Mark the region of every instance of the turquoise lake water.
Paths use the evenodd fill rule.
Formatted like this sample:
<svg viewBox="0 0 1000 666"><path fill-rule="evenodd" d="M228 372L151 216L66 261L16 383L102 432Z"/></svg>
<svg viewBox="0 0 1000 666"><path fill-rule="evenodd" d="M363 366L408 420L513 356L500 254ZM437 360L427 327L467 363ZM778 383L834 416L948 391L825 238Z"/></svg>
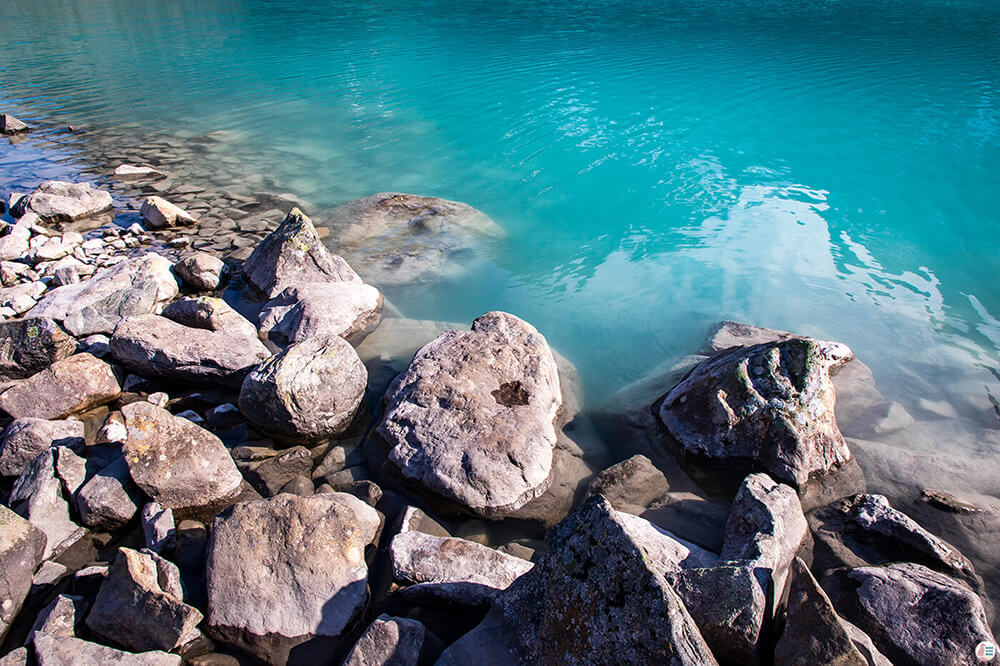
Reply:
<svg viewBox="0 0 1000 666"><path fill-rule="evenodd" d="M465 322L490 309L506 309L527 319L578 366L593 404L656 367L696 351L710 322L731 318L847 342L874 370L882 392L921 419L951 418L978 455L996 455L981 436L1000 427L990 396L1000 394L1000 293L997 229L1000 224L1000 4L994 0L858 0L798 2L740 0L523 2L413 1L302 3L285 0L4 0L6 32L0 42L0 103L19 111L66 118L97 128L126 123L187 135L230 129L243 149L260 157L246 168L268 173L284 189L310 201L314 211L381 190L407 191L462 200L489 214L509 232L461 282L387 293L407 316Z"/></svg>

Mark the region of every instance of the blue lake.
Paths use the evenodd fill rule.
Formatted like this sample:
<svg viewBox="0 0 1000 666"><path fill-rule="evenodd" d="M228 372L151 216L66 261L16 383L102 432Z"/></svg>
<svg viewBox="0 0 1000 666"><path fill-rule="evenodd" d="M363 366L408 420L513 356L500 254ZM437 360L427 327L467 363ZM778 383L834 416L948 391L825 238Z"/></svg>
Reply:
<svg viewBox="0 0 1000 666"><path fill-rule="evenodd" d="M753 0L485 2L410 1L303 3L283 0L4 0L6 31L0 43L0 104L21 112L69 119L93 127L134 126L187 135L228 129L253 170L267 173L280 187L309 201L313 212L385 189L463 200L487 213L508 231L466 279L429 288L390 291L387 296L409 317L467 322L489 309L504 309L526 318L579 367L591 405L663 364L695 352L711 322L728 318L844 341L873 369L881 392L933 426L924 446L949 445L978 456L995 456L999 419L990 396L1000 396L1000 255L1000 4L992 0L857 0L802 2Z"/></svg>

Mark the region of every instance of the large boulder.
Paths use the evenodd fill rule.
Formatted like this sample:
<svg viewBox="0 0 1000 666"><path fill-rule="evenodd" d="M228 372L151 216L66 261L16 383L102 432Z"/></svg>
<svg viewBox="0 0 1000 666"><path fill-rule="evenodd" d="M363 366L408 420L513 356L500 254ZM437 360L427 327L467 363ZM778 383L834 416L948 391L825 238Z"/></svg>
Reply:
<svg viewBox="0 0 1000 666"><path fill-rule="evenodd" d="M32 318L0 322L0 379L20 379L28 377L48 367L53 363L73 354L76 350L77 344L75 340L64 332L51 318Z"/></svg>
<svg viewBox="0 0 1000 666"><path fill-rule="evenodd" d="M684 380L669 392L658 407L659 418L687 455L717 463L766 471L779 480L803 489L810 479L838 469L851 460L851 453L837 427L834 414L835 392L829 372L854 357L847 346L804 338L791 339L737 348L722 352L697 366Z"/></svg>
<svg viewBox="0 0 1000 666"><path fill-rule="evenodd" d="M122 547L118 549L118 554L94 601L86 620L87 627L97 635L117 645L133 651L176 650L201 635L196 626L202 621L202 613L183 602L179 573L175 565L151 553L145 553Z"/></svg>
<svg viewBox="0 0 1000 666"><path fill-rule="evenodd" d="M275 231L271 232L254 250L244 263L243 272L248 283L259 292L272 299L287 287L301 284L323 282L352 282L361 283L361 279L341 257L331 254L323 245L310 219L297 208L293 208Z"/></svg>
<svg viewBox="0 0 1000 666"><path fill-rule="evenodd" d="M92 217L113 210L113 200L108 192L98 189L89 183L72 183L57 181L45 181L31 193L19 200L12 212L17 218L27 213L35 213L43 222L52 223L72 222L80 219Z"/></svg>
<svg viewBox="0 0 1000 666"><path fill-rule="evenodd" d="M343 661L341 666L417 666L420 662L425 640L425 627L419 621L407 618L393 617L383 614L376 618L365 632L358 640Z"/></svg>
<svg viewBox="0 0 1000 666"><path fill-rule="evenodd" d="M467 204L438 198L399 193L386 192L349 202L334 209L325 216L330 227L339 252L354 264L363 267L365 278L380 286L432 281L460 276L465 270L464 265L491 244L504 237L504 231L486 215Z"/></svg>
<svg viewBox="0 0 1000 666"><path fill-rule="evenodd" d="M0 408L15 419L23 418L60 419L112 401L120 395L121 388L114 373L108 364L88 353L80 353L58 361L45 370L16 383L0 395Z"/></svg>
<svg viewBox="0 0 1000 666"><path fill-rule="evenodd" d="M32 578L36 569L43 559L47 538L44 532L5 506L0 505L0 570L4 571L0 580L0 641L4 638L32 586Z"/></svg>
<svg viewBox="0 0 1000 666"><path fill-rule="evenodd" d="M562 400L556 363L544 337L527 322L504 312L490 312L476 319L470 331L448 331L418 350L407 370L392 383L385 397L385 414L376 431L388 448L388 462L398 469L403 479L463 510L490 519L502 518L544 493L551 483L553 451L557 438L555 422Z"/></svg>
<svg viewBox="0 0 1000 666"><path fill-rule="evenodd" d="M310 337L336 335L342 337L352 344L357 345L380 323L382 316L383 297L377 289L369 285L352 282L333 282L329 283L312 283L289 286L265 304L259 316L259 327L261 336L283 346L302 341Z"/></svg>
<svg viewBox="0 0 1000 666"><path fill-rule="evenodd" d="M891 565L834 570L823 578L822 585L838 612L869 635L877 648L897 666L917 666L974 665L979 663L975 654L976 646L982 642L996 642L989 628L982 600L968 588L950 577L914 563L896 563Z"/></svg>
<svg viewBox="0 0 1000 666"><path fill-rule="evenodd" d="M240 392L239 407L244 416L260 430L277 438L310 441L317 441L339 434L348 428L363 399L367 382L367 371L351 345L342 338L333 336L312 338L289 347L255 369L245 378Z"/></svg>
<svg viewBox="0 0 1000 666"><path fill-rule="evenodd" d="M110 334L122 319L129 316L157 312L178 294L177 281L171 271L171 262L157 253L149 252L97 272L91 279L78 283L65 285L49 291L26 316L33 317L49 317L63 324L70 333L78 337L99 333Z"/></svg>
<svg viewBox="0 0 1000 666"><path fill-rule="evenodd" d="M135 402L124 406L122 410L128 433L123 451L132 479L151 499L164 507L175 509L218 506L239 495L243 480L227 449L216 436L184 418L176 416L147 402Z"/></svg>
<svg viewBox="0 0 1000 666"><path fill-rule="evenodd" d="M81 639L40 632L35 637L33 641L35 657L39 666L67 666L77 664L96 664L120 666L181 666L182 661L181 656L160 651L151 651L136 654L119 650Z"/></svg>
<svg viewBox="0 0 1000 666"><path fill-rule="evenodd" d="M71 520L68 502L64 496L64 485L57 469L57 459L60 451L70 451L63 448L49 448L41 453L27 465L13 486L8 503L15 511L44 532L47 538L44 549L44 559L57 557L83 537L87 532Z"/></svg>
<svg viewBox="0 0 1000 666"><path fill-rule="evenodd" d="M110 340L111 351L117 361L145 376L214 383L230 386L239 386L248 373L257 365L269 357L270 353L255 335L251 337L245 327L217 330L186 325L159 315L141 315L124 319L116 328ZM252 328L251 324L234 312L233 314Z"/></svg>
<svg viewBox="0 0 1000 666"><path fill-rule="evenodd" d="M269 500L236 504L216 517L207 551L206 566L208 599L207 632L216 640L245 651L266 664L313 663L326 659L339 638L361 610L366 600L368 571L365 561L365 547L375 541L381 520L375 510L357 498L340 492L303 497L283 493Z"/></svg>
<svg viewBox="0 0 1000 666"><path fill-rule="evenodd" d="M48 448L55 446L64 446L78 450L84 446L85 427L83 422L74 419L60 420L51 420L27 417L14 420L7 427L0 436L0 476L18 476L31 460Z"/></svg>
<svg viewBox="0 0 1000 666"><path fill-rule="evenodd" d="M602 496L592 496L546 536L550 549L534 567L497 596L493 607L481 624L446 650L438 663L447 666L454 664L569 663L620 663L717 664L680 599L648 557L648 547L630 533L629 527Z"/></svg>

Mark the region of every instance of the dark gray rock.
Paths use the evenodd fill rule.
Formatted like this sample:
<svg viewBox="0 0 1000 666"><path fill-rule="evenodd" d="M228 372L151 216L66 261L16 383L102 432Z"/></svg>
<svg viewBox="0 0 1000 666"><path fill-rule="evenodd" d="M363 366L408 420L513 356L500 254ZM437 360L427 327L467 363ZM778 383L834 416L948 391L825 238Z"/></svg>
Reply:
<svg viewBox="0 0 1000 666"><path fill-rule="evenodd" d="M25 642L27 644L32 643L35 635L40 632L67 637L75 637L77 628L82 624L85 614L89 607L89 602L85 597L60 594L47 606L39 612Z"/></svg>
<svg viewBox="0 0 1000 666"><path fill-rule="evenodd" d="M425 635L425 628L419 621L407 618L391 617L384 614L377 617L355 644L342 663L342 666L416 666L420 661Z"/></svg>
<svg viewBox="0 0 1000 666"><path fill-rule="evenodd" d="M46 449L55 446L63 446L79 451L84 445L84 424L77 420L49 420L29 417L13 420L3 432L0 444L0 476L18 476L29 462Z"/></svg>
<svg viewBox="0 0 1000 666"><path fill-rule="evenodd" d="M260 335L276 344L284 346L302 341L315 336L341 336L353 345L358 345L382 320L383 297L377 289L369 285L352 282L330 282L301 284L288 287L264 305L259 316Z"/></svg>
<svg viewBox="0 0 1000 666"><path fill-rule="evenodd" d="M722 352L697 366L684 380L670 391L658 407L659 418L687 454L718 463L764 470L780 480L802 489L811 478L825 474L844 466L851 458L847 444L837 428L834 412L835 394L829 372L854 357L846 346L803 338L795 338L778 342L766 343Z"/></svg>
<svg viewBox="0 0 1000 666"><path fill-rule="evenodd" d="M629 514L617 514L603 497L594 495L551 531L546 538L550 548L534 568L501 593L484 621L445 651L438 664L581 663L624 663L717 664L681 600L647 557L647 550L634 539L621 519Z"/></svg>
<svg viewBox="0 0 1000 666"><path fill-rule="evenodd" d="M309 477L304 475L298 475L289 480L287 483L280 488L279 493L288 493L304 497L312 496L315 492L315 485ZM374 507L377 503L365 502ZM350 493L356 496L359 496L355 493ZM360 497L358 498L363 500L366 498Z"/></svg>
<svg viewBox="0 0 1000 666"><path fill-rule="evenodd" d="M325 215L331 228L338 250L354 264L364 267L366 279L381 285L427 282L457 277L465 273L465 265L491 244L504 237L504 231L485 214L466 204L433 197L425 197L409 194L386 192L350 202L336 208Z"/></svg>
<svg viewBox="0 0 1000 666"><path fill-rule="evenodd" d="M49 291L29 313L29 317L49 317L63 324L72 335L81 337L97 333L111 334L121 319L130 316L153 313L178 295L178 287L169 261L156 253L148 252L97 272L91 279L75 284L65 285Z"/></svg>
<svg viewBox="0 0 1000 666"><path fill-rule="evenodd" d="M661 502L670 490L669 483L665 475L645 455L637 454L604 470L593 479L588 490L588 494L601 494L611 503L615 510L640 515L647 509Z"/></svg>
<svg viewBox="0 0 1000 666"><path fill-rule="evenodd" d="M92 217L113 210L113 200L108 192L95 188L91 183L72 183L57 181L45 181L32 192L17 202L15 215L19 217L27 213L35 213L43 222L52 223L72 222L80 219Z"/></svg>
<svg viewBox="0 0 1000 666"><path fill-rule="evenodd" d="M774 659L775 666L813 666L819 664L835 664L845 666L868 666L868 661L855 646L847 628L842 622L829 599L820 587L804 562L797 557L792 566L792 573L787 608L785 627L776 645Z"/></svg>
<svg viewBox="0 0 1000 666"><path fill-rule="evenodd" d="M839 618L841 623L846 629L854 645L865 659L868 666L893 666L893 664L877 649L869 636L858 627L843 618Z"/></svg>
<svg viewBox="0 0 1000 666"><path fill-rule="evenodd" d="M135 402L124 406L122 410L129 436L122 450L132 478L147 496L164 507L173 509L218 506L239 495L243 480L227 449L216 436L183 418L172 415L165 410L145 402Z"/></svg>
<svg viewBox="0 0 1000 666"><path fill-rule="evenodd" d="M138 651L160 650L171 651L198 637L197 627L203 615L196 609L184 603L179 594L179 575L173 565L152 555L120 547L117 556L96 598L86 620L87 627L97 635L127 649Z"/></svg>
<svg viewBox="0 0 1000 666"><path fill-rule="evenodd" d="M256 368L245 378L240 392L239 407L245 417L260 430L276 438L309 442L328 438L347 430L363 399L367 383L367 371L354 350L343 338L332 336L307 340L289 347Z"/></svg>
<svg viewBox="0 0 1000 666"><path fill-rule="evenodd" d="M237 387L255 366L271 355L259 340L242 335L185 326L165 317L156 315L141 315L123 320L114 331L110 344L115 360L145 376L215 383Z"/></svg>
<svg viewBox="0 0 1000 666"><path fill-rule="evenodd" d="M12 623L19 612L32 586L32 578L36 569L43 559L47 538L43 531L9 509L0 504L0 569L3 573L0 579L0 641L5 637Z"/></svg>
<svg viewBox="0 0 1000 666"><path fill-rule="evenodd" d="M287 287L299 284L322 282L361 282L360 278L341 257L329 253L320 240L310 219L297 208L293 208L275 231L271 232L254 250L243 266L243 273L248 283L268 298L273 298Z"/></svg>
<svg viewBox="0 0 1000 666"><path fill-rule="evenodd" d="M385 414L376 431L388 447L388 462L397 468L405 480L472 514L492 519L508 515L544 493L550 485L554 448L557 438L555 423L562 401L557 366L544 337L528 323L508 313L490 312L476 319L470 331L448 331L418 350L408 369L394 381L385 397Z"/></svg>
<svg viewBox="0 0 1000 666"><path fill-rule="evenodd" d="M996 642L989 629L982 601L974 592L950 577L914 563L897 563L884 566L834 570L823 578L822 585L838 612L869 635L878 649L897 666L917 666L974 665L979 663L975 655L976 646L983 641Z"/></svg>
<svg viewBox="0 0 1000 666"><path fill-rule="evenodd" d="M131 478L125 456L118 456L87 481L76 494L76 504L82 521L85 525L110 531L120 528L134 517L142 500L142 494Z"/></svg>
<svg viewBox="0 0 1000 666"><path fill-rule="evenodd" d="M380 521L376 511L353 496L333 492L305 498L283 493L269 500L237 504L216 517L206 558L208 601L207 631L218 642L241 649L266 664L311 663L326 658L345 628L359 613L367 598L366 585L368 572L364 556L365 547L376 539ZM252 591L253 603L247 603L247 591Z"/></svg>
<svg viewBox="0 0 1000 666"><path fill-rule="evenodd" d="M266 496L272 496L278 494L284 486L297 477L303 476L308 479L312 466L312 457L309 449L302 446L296 446L266 458L240 467L245 477L259 492Z"/></svg>
<svg viewBox="0 0 1000 666"><path fill-rule="evenodd" d="M56 557L82 538L87 532L70 519L69 506L63 495L63 484L56 471L56 449L51 448L45 450L28 464L13 486L8 503L15 511L44 532L47 538L44 551L44 559Z"/></svg>
<svg viewBox="0 0 1000 666"><path fill-rule="evenodd" d="M213 255L203 252L198 252L176 263L173 269L183 282L194 289L204 291L212 291L219 288L227 269L224 263L218 258Z"/></svg>
<svg viewBox="0 0 1000 666"><path fill-rule="evenodd" d="M51 319L43 317L0 322L0 379L21 379L40 372L55 362L73 354L76 349L76 341L68 335Z"/></svg>
<svg viewBox="0 0 1000 666"><path fill-rule="evenodd" d="M121 392L117 378L108 364L89 354L83 353L68 357L54 363L45 370L16 383L0 395L0 408L15 419L32 417L51 420L63 418L109 402L117 398Z"/></svg>
<svg viewBox="0 0 1000 666"><path fill-rule="evenodd" d="M103 645L75 638L43 633L38 633L33 641L35 655L38 666L66 666L78 664L95 664L125 666L181 666L182 660L180 656L160 651L150 651L137 654L114 649Z"/></svg>
<svg viewBox="0 0 1000 666"><path fill-rule="evenodd" d="M0 134L8 135L12 135L20 133L28 132L30 129L28 125L13 116L9 114L0 114Z"/></svg>

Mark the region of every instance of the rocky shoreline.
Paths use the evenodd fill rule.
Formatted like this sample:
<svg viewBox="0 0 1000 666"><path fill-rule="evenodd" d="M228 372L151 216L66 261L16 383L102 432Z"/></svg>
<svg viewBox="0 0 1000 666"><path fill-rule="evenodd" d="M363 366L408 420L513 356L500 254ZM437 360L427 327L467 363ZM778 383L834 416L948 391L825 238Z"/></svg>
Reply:
<svg viewBox="0 0 1000 666"><path fill-rule="evenodd" d="M402 319L377 287L461 274L464 255L503 232L482 213L458 202L401 193L377 194L322 213L343 256L328 251L321 231L288 195L217 195L170 177L164 164L144 154L138 163L109 159L106 176L115 187L48 181L4 200L10 220L0 233L0 402L5 428L0 438L1 664L368 664L567 663L784 664L977 664L976 645L995 641L998 509L929 488L905 504L868 490L863 470L895 459L856 438L857 422L888 424L899 416L877 396L867 370L845 345L731 322L720 323L692 363L657 374L599 410L584 412L574 367L549 346L543 332L511 313L491 312L459 325ZM3 115L0 128L22 134L30 129Z"/></svg>

